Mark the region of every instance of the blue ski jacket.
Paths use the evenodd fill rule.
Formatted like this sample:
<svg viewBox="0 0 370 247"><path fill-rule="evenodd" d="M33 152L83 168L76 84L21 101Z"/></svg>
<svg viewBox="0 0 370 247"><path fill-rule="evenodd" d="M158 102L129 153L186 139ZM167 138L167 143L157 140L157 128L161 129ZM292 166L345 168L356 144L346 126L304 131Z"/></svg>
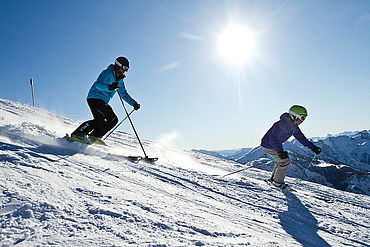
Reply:
<svg viewBox="0 0 370 247"><path fill-rule="evenodd" d="M97 79L92 86L88 94L87 99L93 98L94 99L99 99L103 100L107 104L114 95L116 92L116 90L109 91L109 85L116 81L116 77L115 72L113 69L114 65L110 65L100 74ZM125 101L132 106L136 102L128 93L125 87L125 85L123 79L119 79L121 80L118 80L119 86L118 90L120 94Z"/></svg>
<svg viewBox="0 0 370 247"><path fill-rule="evenodd" d="M288 113L284 113L280 116L280 120L274 123L273 125L267 132L264 136L261 141L261 146L268 149L273 149L277 152L283 151L282 144L286 141L292 136L293 136L303 145L311 149L311 150L316 146L307 139L301 131L299 127L290 118Z"/></svg>

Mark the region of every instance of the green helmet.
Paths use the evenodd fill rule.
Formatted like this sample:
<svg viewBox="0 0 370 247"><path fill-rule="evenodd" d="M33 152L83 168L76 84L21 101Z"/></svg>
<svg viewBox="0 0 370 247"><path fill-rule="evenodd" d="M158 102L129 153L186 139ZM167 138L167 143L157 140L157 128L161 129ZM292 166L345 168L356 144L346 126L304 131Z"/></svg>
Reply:
<svg viewBox="0 0 370 247"><path fill-rule="evenodd" d="M299 119L302 121L304 121L308 114L307 115L307 111L303 106L297 105L293 105L289 110L289 115L295 122L298 118Z"/></svg>

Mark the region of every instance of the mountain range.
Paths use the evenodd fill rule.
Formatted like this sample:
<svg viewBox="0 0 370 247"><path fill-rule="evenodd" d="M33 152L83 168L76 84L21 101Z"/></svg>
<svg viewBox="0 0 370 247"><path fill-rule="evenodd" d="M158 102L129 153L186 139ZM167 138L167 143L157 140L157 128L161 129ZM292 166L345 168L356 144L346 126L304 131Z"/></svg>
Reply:
<svg viewBox="0 0 370 247"><path fill-rule="evenodd" d="M364 130L360 131L350 131L335 135L329 135L326 137L317 137L310 139L314 144L322 149L322 153L312 161L314 153L303 146L295 139L287 141L283 146L284 150L288 151L292 160L291 166L288 172L288 176L300 178L304 175L304 179L309 181L318 183L346 191L370 195L370 130ZM261 147L237 149L234 152L228 152L226 156L224 151L193 150L195 151L243 164L254 164L266 159L270 159ZM273 165L259 166L259 169L271 171ZM306 167L310 169L305 173Z"/></svg>

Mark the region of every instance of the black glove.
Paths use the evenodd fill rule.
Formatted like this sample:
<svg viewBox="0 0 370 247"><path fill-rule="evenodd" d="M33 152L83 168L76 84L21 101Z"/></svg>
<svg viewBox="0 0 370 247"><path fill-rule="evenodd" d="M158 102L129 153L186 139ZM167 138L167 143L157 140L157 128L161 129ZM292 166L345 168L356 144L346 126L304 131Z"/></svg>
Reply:
<svg viewBox="0 0 370 247"><path fill-rule="evenodd" d="M140 108L140 104L139 104L136 102L133 104L134 110L139 110Z"/></svg>
<svg viewBox="0 0 370 247"><path fill-rule="evenodd" d="M289 158L288 152L284 151L280 151L279 153L278 151L278 155L280 159L285 159Z"/></svg>
<svg viewBox="0 0 370 247"><path fill-rule="evenodd" d="M112 91L118 88L119 83L117 81L113 82L111 85L110 84L108 88L111 92Z"/></svg>
<svg viewBox="0 0 370 247"><path fill-rule="evenodd" d="M319 155L321 152L321 148L316 146L311 150L317 155Z"/></svg>

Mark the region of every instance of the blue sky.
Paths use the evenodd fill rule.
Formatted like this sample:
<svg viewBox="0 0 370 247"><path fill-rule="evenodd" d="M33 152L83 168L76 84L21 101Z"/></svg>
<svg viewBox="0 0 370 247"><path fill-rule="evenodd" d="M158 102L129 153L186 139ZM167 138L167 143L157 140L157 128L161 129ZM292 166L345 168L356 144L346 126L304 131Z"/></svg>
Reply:
<svg viewBox="0 0 370 247"><path fill-rule="evenodd" d="M344 131L370 129L370 1L278 1L219 1L215 0L129 1L108 0L50 1L43 0L23 1L1 0L0 5L1 32L0 45L0 97L32 105L29 78L34 77L36 106L82 121L90 119L91 114L85 100L89 89L101 71L114 61L117 56L127 56L132 64L125 81L129 94L143 106L132 116L140 137L153 140L167 140L171 144L186 148L223 149L258 146L264 134L278 118L294 104L305 105L310 115L300 127L307 137L324 136ZM244 26L254 34L255 44L253 57L242 65L236 65L221 56L216 46L221 32L232 23ZM125 114L116 95L110 103L121 119ZM127 121L119 130L133 133ZM65 132L72 132L76 126L72 126Z"/></svg>

